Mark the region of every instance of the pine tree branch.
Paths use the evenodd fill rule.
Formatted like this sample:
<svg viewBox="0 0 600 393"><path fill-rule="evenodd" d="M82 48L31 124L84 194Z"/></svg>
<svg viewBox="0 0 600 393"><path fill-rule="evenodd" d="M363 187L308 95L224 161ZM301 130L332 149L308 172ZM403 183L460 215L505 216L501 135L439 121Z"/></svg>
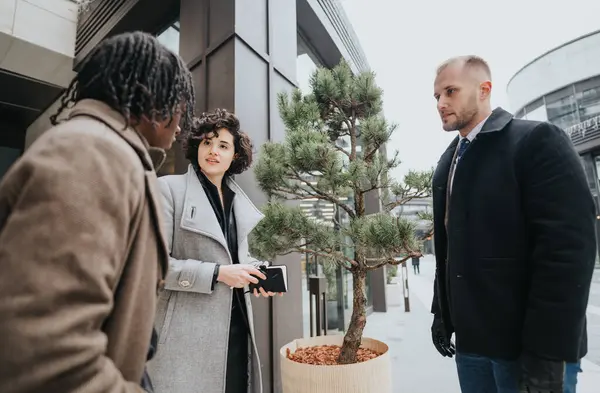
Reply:
<svg viewBox="0 0 600 393"><path fill-rule="evenodd" d="M344 117L343 121L348 129L348 132L351 128L351 123L350 121L344 112L340 104L336 101L330 98L330 101L338 110L345 118Z"/></svg>
<svg viewBox="0 0 600 393"><path fill-rule="evenodd" d="M355 112L353 108L352 111L352 115L351 126L349 129L351 149L350 160L351 162L356 160L357 156L357 140L356 123L355 116L354 118Z"/></svg>
<svg viewBox="0 0 600 393"><path fill-rule="evenodd" d="M396 201L389 203L385 205L385 210L388 212L392 210L396 207L400 206L414 199L426 198L428 193L427 190L421 190L413 195L407 196Z"/></svg>
<svg viewBox="0 0 600 393"><path fill-rule="evenodd" d="M383 189L388 189L390 188L390 184L389 182L385 184L376 185L362 191L362 193L366 193L374 190Z"/></svg>
<svg viewBox="0 0 600 393"><path fill-rule="evenodd" d="M350 157L350 153L344 149L345 148L339 146L334 143L332 145L336 150L341 152L347 156L348 157Z"/></svg>
<svg viewBox="0 0 600 393"><path fill-rule="evenodd" d="M368 270L374 270L379 268L385 265L395 262L395 259L390 257L391 258L366 258L364 268Z"/></svg>
<svg viewBox="0 0 600 393"><path fill-rule="evenodd" d="M380 144L379 146L378 146L372 150L367 152L368 153L364 155L364 161L366 162L370 162L372 161L375 154L381 146Z"/></svg>
<svg viewBox="0 0 600 393"><path fill-rule="evenodd" d="M382 143L376 143L375 145L374 143L372 150L368 151L364 156L364 161L367 162L371 162L375 155L381 147L384 144Z"/></svg>
<svg viewBox="0 0 600 393"><path fill-rule="evenodd" d="M379 179L380 179L383 173L383 168L381 168L378 172L377 176L378 182L377 184L371 186L370 188L363 190L359 191L363 194L365 194L371 191L379 189L385 189L389 188L391 184L390 183L389 181L385 183L381 183Z"/></svg>
<svg viewBox="0 0 600 393"><path fill-rule="evenodd" d="M332 222L335 224L333 225L338 227L336 228L342 228L342 226L339 221L334 217L336 216L332 217Z"/></svg>
<svg viewBox="0 0 600 393"><path fill-rule="evenodd" d="M282 255L289 255L289 254L297 252L298 253L305 253L307 252L306 247L313 243L311 242L306 242L299 245L298 245L289 251L285 253L279 254Z"/></svg>
<svg viewBox="0 0 600 393"><path fill-rule="evenodd" d="M312 195L316 198L330 202L341 208L346 211L351 218L355 218L356 214L352 208L349 205L345 204L338 199L318 189L311 184L308 180L304 179L296 169L292 168L293 173L294 171L294 180L298 180L313 191Z"/></svg>
<svg viewBox="0 0 600 393"><path fill-rule="evenodd" d="M377 269L384 266L388 264L393 265L399 265L405 262L410 258L423 256L420 250L412 250L408 243L404 242L402 246L405 251L407 251L407 255L403 258L397 260L393 257L377 258L367 258L365 265L366 270L372 270ZM374 262L374 265L369 265L368 262Z"/></svg>
<svg viewBox="0 0 600 393"><path fill-rule="evenodd" d="M386 265L399 265L405 263L409 259L414 257L418 257L422 256L421 252L411 252L405 257L400 259L390 258L377 258L367 259L367 262L374 262L374 264L366 264L365 268L368 270L374 270L382 267Z"/></svg>
<svg viewBox="0 0 600 393"><path fill-rule="evenodd" d="M377 142L373 144L370 150L368 150L364 156L364 160L367 162L371 162L374 157L379 150L379 149L387 142L383 141L381 142ZM389 132L387 137L388 141L391 136L392 136L393 132L396 127L394 126Z"/></svg>
<svg viewBox="0 0 600 393"><path fill-rule="evenodd" d="M288 254L296 252L301 253L308 253L313 255L320 256L328 258L332 258L332 254L330 253L319 251L308 248L301 248L298 246L286 253L280 255L288 255ZM360 264L354 260L345 256L340 257L345 261L349 263L353 266L357 266Z"/></svg>
<svg viewBox="0 0 600 393"><path fill-rule="evenodd" d="M318 195L311 193L304 189L301 190L305 192L305 194L300 193L290 190L292 189L281 188L283 187L278 187L273 190L273 194L282 198L289 200L305 200L318 198ZM289 195L293 195L295 197L290 197Z"/></svg>

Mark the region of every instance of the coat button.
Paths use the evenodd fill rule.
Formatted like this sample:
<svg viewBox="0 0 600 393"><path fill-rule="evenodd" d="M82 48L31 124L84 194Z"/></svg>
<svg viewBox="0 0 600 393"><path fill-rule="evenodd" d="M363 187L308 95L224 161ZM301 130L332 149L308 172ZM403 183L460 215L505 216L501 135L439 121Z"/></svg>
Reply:
<svg viewBox="0 0 600 393"><path fill-rule="evenodd" d="M184 280L179 283L181 287L182 287L186 288L190 286L190 282L186 280Z"/></svg>

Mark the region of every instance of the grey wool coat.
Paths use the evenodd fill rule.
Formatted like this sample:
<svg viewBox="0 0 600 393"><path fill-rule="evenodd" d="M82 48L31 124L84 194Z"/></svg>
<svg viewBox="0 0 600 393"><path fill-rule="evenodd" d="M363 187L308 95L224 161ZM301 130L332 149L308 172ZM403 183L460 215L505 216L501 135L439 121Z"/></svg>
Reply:
<svg viewBox="0 0 600 393"><path fill-rule="evenodd" d="M170 252L170 264L164 287L160 294L155 325L159 333L159 345L155 357L149 364L148 368L157 393L224 393L226 373L230 317L233 292L227 285L218 282L211 292L213 275L216 264L226 265L232 263L225 238L206 194L191 164L186 174L159 177L159 187L163 197L165 234ZM239 262L244 263L258 262L249 256L247 236L263 216L237 184L230 179L227 184L236 194L233 203L237 228ZM260 362L256 345L250 294L246 293L245 298L251 334L249 353L250 384L248 392L263 393Z"/></svg>

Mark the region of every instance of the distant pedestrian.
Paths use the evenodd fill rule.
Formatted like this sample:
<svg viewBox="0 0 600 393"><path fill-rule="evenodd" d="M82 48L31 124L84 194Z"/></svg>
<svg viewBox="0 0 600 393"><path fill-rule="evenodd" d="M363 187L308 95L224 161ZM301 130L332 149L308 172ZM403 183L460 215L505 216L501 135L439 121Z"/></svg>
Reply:
<svg viewBox="0 0 600 393"><path fill-rule="evenodd" d="M457 130L459 134L442 155L433 178L433 199L436 263L436 276L434 289L432 339L441 355L453 357L455 350L450 336L456 333L456 360L462 393L574 392L579 361L587 352L586 311L596 252L595 225L595 207L580 160L565 132L551 123L519 120L501 108L490 110L491 74L486 61L474 55L450 59L438 68L434 86L434 95L445 132Z"/></svg>
<svg viewBox="0 0 600 393"><path fill-rule="evenodd" d="M420 257L412 257L412 264L414 272L414 274L420 274Z"/></svg>
<svg viewBox="0 0 600 393"><path fill-rule="evenodd" d="M159 207L162 201L155 172L179 132L180 119L184 125L191 123L194 97L191 75L180 58L166 49L153 36L143 33L129 33L114 36L100 43L93 49L63 96L58 114L50 118L55 126L41 135L5 175L0 186L0 393L141 393L151 387L143 368L151 355L150 344L157 303L157 291L168 267L169 259L160 223L162 219Z"/></svg>

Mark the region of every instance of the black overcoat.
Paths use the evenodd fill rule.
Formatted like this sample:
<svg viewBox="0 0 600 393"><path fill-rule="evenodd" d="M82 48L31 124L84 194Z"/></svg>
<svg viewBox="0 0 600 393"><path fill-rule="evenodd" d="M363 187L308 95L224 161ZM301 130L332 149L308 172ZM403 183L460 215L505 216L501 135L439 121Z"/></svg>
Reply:
<svg viewBox="0 0 600 393"><path fill-rule="evenodd" d="M452 142L439 161L433 177L434 231L436 254L436 273L432 313L441 315L449 332L456 332L457 351L502 359L515 359L525 350L541 357L566 361L578 361L587 351L585 317L596 252L595 226L596 210L580 160L565 132L552 124L515 119L501 108L496 108L457 165L450 197L447 202L448 175L459 137Z"/></svg>

